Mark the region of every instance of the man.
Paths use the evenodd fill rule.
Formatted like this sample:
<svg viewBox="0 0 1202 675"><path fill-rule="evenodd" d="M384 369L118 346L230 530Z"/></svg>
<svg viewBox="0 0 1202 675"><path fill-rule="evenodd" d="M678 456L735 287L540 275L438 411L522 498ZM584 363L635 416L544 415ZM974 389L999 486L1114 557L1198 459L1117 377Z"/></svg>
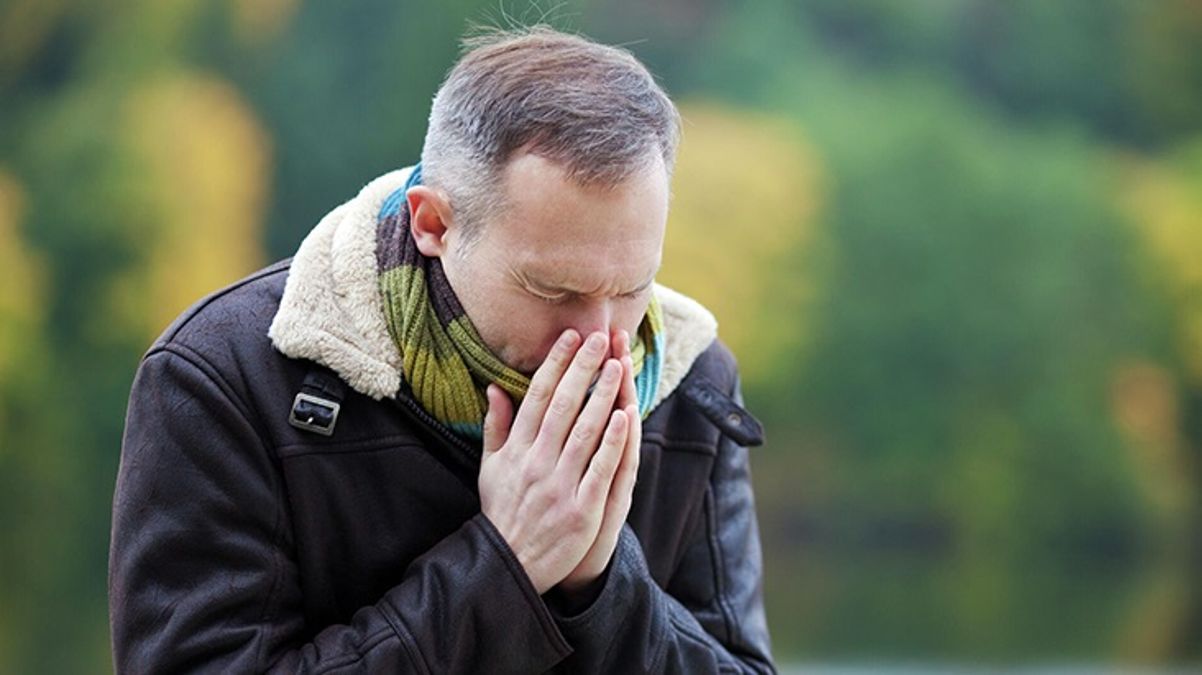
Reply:
<svg viewBox="0 0 1202 675"><path fill-rule="evenodd" d="M640 63L623 51L540 28L478 39L438 90L419 167L383 175L320 221L291 260L267 268L201 302L179 318L147 352L132 389L116 493L110 566L111 624L118 672L251 671L380 672L773 672L761 595L760 553L745 446L760 443L758 423L741 408L735 365L706 309L653 281L660 262L678 128L677 111Z"/></svg>

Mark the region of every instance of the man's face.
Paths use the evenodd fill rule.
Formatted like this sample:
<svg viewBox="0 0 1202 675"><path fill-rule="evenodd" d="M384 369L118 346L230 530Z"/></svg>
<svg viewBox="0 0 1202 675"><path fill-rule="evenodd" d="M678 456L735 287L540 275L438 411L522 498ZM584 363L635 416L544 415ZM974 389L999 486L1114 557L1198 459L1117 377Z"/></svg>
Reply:
<svg viewBox="0 0 1202 675"><path fill-rule="evenodd" d="M651 163L616 186L580 186L570 181L556 164L524 152L510 161L503 174L506 208L484 224L477 240L460 256L463 239L455 227L448 232L446 253L440 257L449 282L488 347L510 366L529 376L542 363L557 337L569 327L586 336L591 332L624 329L634 336L651 296L651 284L659 267L668 208L668 179L661 159Z"/></svg>

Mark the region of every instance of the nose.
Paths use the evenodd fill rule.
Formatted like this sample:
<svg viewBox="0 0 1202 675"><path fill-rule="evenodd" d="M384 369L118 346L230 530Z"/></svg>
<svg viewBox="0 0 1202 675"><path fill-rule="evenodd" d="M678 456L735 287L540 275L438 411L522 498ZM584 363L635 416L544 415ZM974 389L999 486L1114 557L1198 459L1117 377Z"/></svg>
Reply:
<svg viewBox="0 0 1202 675"><path fill-rule="evenodd" d="M612 324L613 314L610 301L606 299L591 299L586 301L578 302L565 328L569 327L575 329L583 338L594 332L601 332L608 335Z"/></svg>

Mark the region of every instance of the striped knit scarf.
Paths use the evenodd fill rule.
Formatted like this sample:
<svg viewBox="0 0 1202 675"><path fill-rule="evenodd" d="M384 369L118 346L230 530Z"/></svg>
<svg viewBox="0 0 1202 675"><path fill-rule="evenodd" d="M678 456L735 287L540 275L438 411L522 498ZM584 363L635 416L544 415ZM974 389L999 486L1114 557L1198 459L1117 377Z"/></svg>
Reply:
<svg viewBox="0 0 1202 675"><path fill-rule="evenodd" d="M379 285L382 294L387 327L401 354L403 378L423 408L459 435L474 440L480 439L487 406L485 392L489 383L496 383L518 404L529 387L529 378L506 365L487 348L450 287L439 259L427 257L418 250L410 231L410 216L405 192L421 182L420 164L414 168L406 184L387 197L378 215L376 256ZM654 294L631 346L640 415L647 417L659 382L664 344L662 312Z"/></svg>

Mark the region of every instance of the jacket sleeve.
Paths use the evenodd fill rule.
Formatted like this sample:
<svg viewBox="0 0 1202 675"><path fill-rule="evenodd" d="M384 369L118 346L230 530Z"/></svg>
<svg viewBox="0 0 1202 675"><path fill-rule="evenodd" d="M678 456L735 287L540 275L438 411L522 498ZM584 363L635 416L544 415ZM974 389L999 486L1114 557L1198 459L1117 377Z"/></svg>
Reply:
<svg viewBox="0 0 1202 675"><path fill-rule="evenodd" d="M723 436L704 501L702 522L666 591L660 588L650 574L637 536L629 525L624 526L600 592L589 608L574 616L563 616L554 605L552 611L575 652L561 664L562 672L581 673L637 672L656 673L775 673L762 597L762 565L747 449ZM741 404L741 395L736 383L734 397Z"/></svg>
<svg viewBox="0 0 1202 675"><path fill-rule="evenodd" d="M291 524L277 464L248 412L219 374L195 353L169 343L143 360L132 389L114 501L109 577L110 609L115 672L405 672L428 673L545 671L571 652L549 612L503 539L486 518L479 514L406 568L399 584L385 592L375 604L358 609L345 625L305 626L298 569L291 554Z"/></svg>

